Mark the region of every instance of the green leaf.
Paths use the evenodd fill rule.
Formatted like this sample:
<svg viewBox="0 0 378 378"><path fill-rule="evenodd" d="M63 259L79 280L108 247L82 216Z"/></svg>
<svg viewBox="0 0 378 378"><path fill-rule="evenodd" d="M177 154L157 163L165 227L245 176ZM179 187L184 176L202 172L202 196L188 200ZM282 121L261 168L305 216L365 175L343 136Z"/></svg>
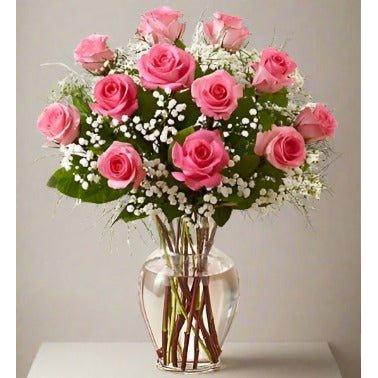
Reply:
<svg viewBox="0 0 378 378"><path fill-rule="evenodd" d="M274 118L272 113L271 111L267 109L264 109L259 112L259 121L260 123L263 127L263 131L267 131L271 129L274 122Z"/></svg>
<svg viewBox="0 0 378 378"><path fill-rule="evenodd" d="M161 208L168 220L170 222L176 218L182 216L183 214L182 212L178 210L176 206L171 205L167 204L160 204L159 207Z"/></svg>
<svg viewBox="0 0 378 378"><path fill-rule="evenodd" d="M137 91L138 99L138 110L137 112L143 120L144 121L148 121L154 116L156 109L157 111L157 106L156 99L152 96L153 91L148 91L143 89L142 87L138 86L138 93Z"/></svg>
<svg viewBox="0 0 378 378"><path fill-rule="evenodd" d="M213 215L213 218L217 225L221 227L228 221L230 217L232 212L232 208L230 207L226 207L222 206L224 207L217 207Z"/></svg>
<svg viewBox="0 0 378 378"><path fill-rule="evenodd" d="M259 95L259 97L258 101L262 104L265 102L270 102L277 105L281 107L285 107L288 105L287 90L286 88L283 89L275 93L267 93Z"/></svg>
<svg viewBox="0 0 378 378"><path fill-rule="evenodd" d="M186 46L182 40L178 39L176 39L174 43L175 43L175 45L181 49L185 50Z"/></svg>
<svg viewBox="0 0 378 378"><path fill-rule="evenodd" d="M82 118L84 115L85 117L90 115L91 114L91 110L89 106L84 99L84 98L78 95L72 95L72 101L74 106L78 109L81 114Z"/></svg>
<svg viewBox="0 0 378 378"><path fill-rule="evenodd" d="M172 96L179 104L186 104L186 110L180 114L186 116L183 122L177 123L176 128L182 129L195 124L198 118L201 114L200 110L195 103L192 98L190 90L184 90L184 91L173 93Z"/></svg>
<svg viewBox="0 0 378 378"><path fill-rule="evenodd" d="M240 177L244 179L249 179L256 170L260 162L260 158L256 155L244 155L239 162L235 164L235 166L230 169L230 173L234 174L235 173L239 174Z"/></svg>
<svg viewBox="0 0 378 378"><path fill-rule="evenodd" d="M253 103L252 98L255 94L255 90L252 88L244 88L243 98L239 99L238 102L238 106L234 112L232 113L231 118L227 121L225 122L230 123L236 123L237 119L235 118L239 118L240 120L245 117L250 118L249 110L251 109Z"/></svg>
<svg viewBox="0 0 378 378"><path fill-rule="evenodd" d="M51 176L47 184L48 187L54 188L63 194L75 198L80 199L84 202L87 202L99 204L113 201L125 195L129 190L129 188L117 190L109 187L106 180L102 176L99 183L90 183L88 189L84 190L79 182L74 181L74 170L65 171L65 168L60 168Z"/></svg>
<svg viewBox="0 0 378 378"><path fill-rule="evenodd" d="M148 216L144 213L138 216L133 213L128 212L125 208L119 215L112 225L114 225L117 221L122 220L127 223L147 217Z"/></svg>

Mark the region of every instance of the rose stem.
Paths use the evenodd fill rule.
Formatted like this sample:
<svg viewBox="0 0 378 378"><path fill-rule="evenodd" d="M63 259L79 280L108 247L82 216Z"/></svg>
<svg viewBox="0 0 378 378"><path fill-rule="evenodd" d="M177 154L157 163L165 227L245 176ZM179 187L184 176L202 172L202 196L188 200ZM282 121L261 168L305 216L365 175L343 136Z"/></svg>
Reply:
<svg viewBox="0 0 378 378"><path fill-rule="evenodd" d="M206 308L206 312L209 330L210 335L213 337L215 345L218 355L222 354L221 353L221 349L219 343L215 326L214 320L211 303L210 294L208 283L208 281L203 283L203 289Z"/></svg>
<svg viewBox="0 0 378 378"><path fill-rule="evenodd" d="M199 352L199 324L197 320L196 322L194 340L194 353L193 366L193 370L197 369L198 364ZM205 302L204 301L204 296L202 291L202 296L200 304L198 311L198 315L202 317L202 315L204 307Z"/></svg>
<svg viewBox="0 0 378 378"><path fill-rule="evenodd" d="M185 372L187 358L188 348L193 318L195 312L196 302L196 298L200 280L198 277L195 277L193 283L193 287L189 313L185 332L183 351L183 356L181 366L181 370Z"/></svg>
<svg viewBox="0 0 378 378"><path fill-rule="evenodd" d="M163 361L164 365L167 365L167 335L168 329L167 331L168 321L168 313L170 305L170 295L171 293L170 286L165 286L164 293L164 306L163 310L162 331L162 347Z"/></svg>
<svg viewBox="0 0 378 378"><path fill-rule="evenodd" d="M218 355L217 350L214 344L213 336L209 334L204 325L202 318L195 311L194 316L195 318L198 323L206 345L210 354L210 359L213 363L218 361ZM179 279L178 281L181 289L185 298L190 301L191 299L191 295L189 289L187 285L184 281Z"/></svg>
<svg viewBox="0 0 378 378"><path fill-rule="evenodd" d="M177 351L179 334L182 327L185 321L185 317L181 314L178 314L176 320L174 329L173 334L172 342L171 355L172 366L176 367L178 366L177 361Z"/></svg>

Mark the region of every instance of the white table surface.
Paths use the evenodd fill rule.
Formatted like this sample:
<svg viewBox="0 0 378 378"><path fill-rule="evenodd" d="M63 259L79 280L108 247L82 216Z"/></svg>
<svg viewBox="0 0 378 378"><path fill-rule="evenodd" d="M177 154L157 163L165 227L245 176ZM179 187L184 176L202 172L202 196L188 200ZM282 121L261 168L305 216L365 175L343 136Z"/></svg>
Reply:
<svg viewBox="0 0 378 378"><path fill-rule="evenodd" d="M155 367L155 355L151 344L147 343L43 343L40 348L27 378L125 378L129 377L136 378L173 377L174 373L162 372ZM283 377L298 378L341 378L339 370L327 343L323 343L226 343L222 356L222 369L207 375L222 378L279 378Z"/></svg>

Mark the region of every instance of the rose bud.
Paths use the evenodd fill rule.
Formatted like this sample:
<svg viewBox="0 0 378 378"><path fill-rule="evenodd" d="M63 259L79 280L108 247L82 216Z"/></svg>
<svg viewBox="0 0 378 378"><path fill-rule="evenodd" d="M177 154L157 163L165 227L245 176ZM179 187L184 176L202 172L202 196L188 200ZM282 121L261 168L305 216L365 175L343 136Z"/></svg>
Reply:
<svg viewBox="0 0 378 378"><path fill-rule="evenodd" d="M336 128L338 127L338 123L333 115L324 104L319 103L315 104L308 105L301 111L297 117L296 122L297 129L306 141L312 142L326 139L334 136Z"/></svg>
<svg viewBox="0 0 378 378"><path fill-rule="evenodd" d="M240 48L249 35L247 27L243 26L241 17L234 16L219 12L213 14L214 19L211 21L203 24L204 28L205 37L209 43L214 44L219 44L226 49L231 50L236 50Z"/></svg>
<svg viewBox="0 0 378 378"><path fill-rule="evenodd" d="M138 34L149 42L156 44L159 43L173 43L182 36L185 29L185 24L178 22L182 15L182 13L174 10L167 6L163 6L143 14L137 30Z"/></svg>
<svg viewBox="0 0 378 378"><path fill-rule="evenodd" d="M83 68L94 74L99 74L103 71L105 61L111 61L115 59L115 54L107 45L107 41L109 37L105 35L96 34L92 34L80 41L80 42L75 49L74 53L74 57L76 62L83 66Z"/></svg>

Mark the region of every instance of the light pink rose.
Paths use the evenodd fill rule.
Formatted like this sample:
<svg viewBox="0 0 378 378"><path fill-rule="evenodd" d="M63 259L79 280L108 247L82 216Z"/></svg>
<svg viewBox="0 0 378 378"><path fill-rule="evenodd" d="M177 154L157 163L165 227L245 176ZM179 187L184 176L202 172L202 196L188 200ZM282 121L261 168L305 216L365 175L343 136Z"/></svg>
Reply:
<svg viewBox="0 0 378 378"><path fill-rule="evenodd" d="M103 78L96 83L94 89L94 97L95 103L90 104L90 107L93 111L102 115L107 115L119 120L121 120L123 115L131 116L138 108L137 87L133 80L128 76L124 74L112 74L114 75L109 75Z"/></svg>
<svg viewBox="0 0 378 378"><path fill-rule="evenodd" d="M267 48L262 51L260 62L251 64L255 71L252 84L259 93L274 93L285 87L293 84L294 80L290 76L295 70L297 66L295 62L286 53L273 48Z"/></svg>
<svg viewBox="0 0 378 378"><path fill-rule="evenodd" d="M175 91L190 87L194 79L195 69L195 60L193 56L187 52L173 45L162 43L153 46L148 52L141 56L137 64L142 86L148 89L164 88L168 88Z"/></svg>
<svg viewBox="0 0 378 378"><path fill-rule="evenodd" d="M213 14L214 20L204 23L204 30L205 36L208 42L212 44L218 44L222 45L225 49L232 50L236 50L240 48L245 40L248 38L249 34L247 27L243 26L241 17L229 15L219 12Z"/></svg>
<svg viewBox="0 0 378 378"><path fill-rule="evenodd" d="M163 6L143 14L137 30L138 34L149 41L152 40L153 43L173 43L182 36L185 29L185 24L178 22L182 15L182 13L165 6Z"/></svg>
<svg viewBox="0 0 378 378"><path fill-rule="evenodd" d="M182 172L173 172L172 175L179 181L183 181L191 189L195 191L203 187L210 188L216 187L221 183L222 177L220 172L226 167L229 161L229 156L225 148L219 131L212 131L200 129L187 137L182 146L178 143L173 146L172 155L173 164L182 170Z"/></svg>
<svg viewBox="0 0 378 378"><path fill-rule="evenodd" d="M325 139L334 136L336 128L339 126L335 118L332 114L324 104L319 103L314 106L307 106L301 111L296 120L297 129L306 141L317 141Z"/></svg>
<svg viewBox="0 0 378 378"><path fill-rule="evenodd" d="M306 149L304 140L302 136L295 128L287 126L282 126L278 127L274 125L270 131L262 132L258 132L257 135L254 151L256 155L261 156L265 155L268 162L278 169L285 170L301 166L304 162L306 157Z"/></svg>
<svg viewBox="0 0 378 378"><path fill-rule="evenodd" d="M48 140L56 142L65 145L72 143L79 135L80 118L80 114L76 107L59 103L54 103L47 106L38 117L37 126L40 132L45 135Z"/></svg>
<svg viewBox="0 0 378 378"><path fill-rule="evenodd" d="M107 45L107 41L109 37L105 35L96 34L92 34L80 41L80 42L75 49L74 54L75 61L83 66L87 70L93 73L99 73L101 68L103 67L103 64L106 60L111 61L115 58L115 54Z"/></svg>
<svg viewBox="0 0 378 378"><path fill-rule="evenodd" d="M203 114L207 116L212 117L217 120L221 119L225 120L229 119L231 114L238 107L238 99L243 96L243 86L237 83L233 76L224 70L218 70L213 73L197 79L192 83L191 93L198 107L200 107Z"/></svg>
<svg viewBox="0 0 378 378"><path fill-rule="evenodd" d="M140 155L131 144L116 141L98 158L98 169L102 176L108 179L108 186L114 189L122 189L127 187L131 183L133 183L133 188L137 188L146 175Z"/></svg>

